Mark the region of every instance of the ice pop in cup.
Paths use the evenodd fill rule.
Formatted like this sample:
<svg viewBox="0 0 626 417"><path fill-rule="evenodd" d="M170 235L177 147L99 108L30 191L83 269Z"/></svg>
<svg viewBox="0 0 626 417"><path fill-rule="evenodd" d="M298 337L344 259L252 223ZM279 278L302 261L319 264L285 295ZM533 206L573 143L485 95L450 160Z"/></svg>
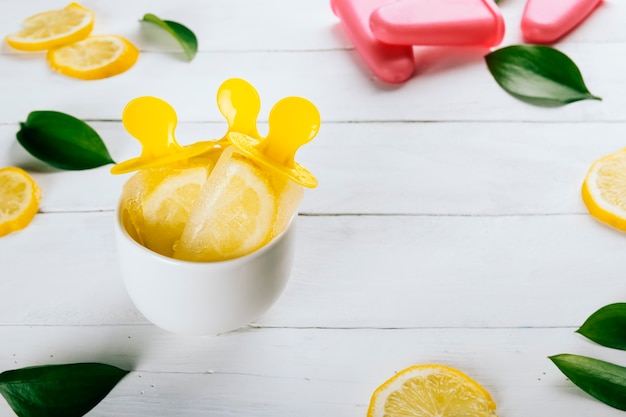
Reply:
<svg viewBox="0 0 626 417"><path fill-rule="evenodd" d="M288 97L279 101L270 112L268 136L264 138L259 137L256 128L247 130L249 134L232 130L237 125L252 126L243 120L247 117L248 121L258 114L258 96L253 88L243 80L230 81L221 86L218 96L218 106L229 122L228 140L233 146L224 150L206 183L174 252L174 258L195 261L215 261L235 258L259 249L284 229L295 212L303 194L301 186L315 187L318 181L308 170L294 160L299 147L313 139L319 130L320 120L319 113L313 104L301 97Z"/></svg>
<svg viewBox="0 0 626 417"><path fill-rule="evenodd" d="M369 18L370 27L375 37L382 42L397 45L450 46L481 46L490 47L498 45L503 39L505 28L503 17L493 0L403 0L384 4L373 11Z"/></svg>
<svg viewBox="0 0 626 417"><path fill-rule="evenodd" d="M141 244L162 255L169 256L173 255L173 245L178 239L187 220L190 206L195 200L213 164L212 159L199 157L199 155L214 150L216 146L215 142L206 141L187 146L180 146L175 137L175 130L177 123L177 116L173 108L166 102L156 97L146 96L137 98L128 103L122 114L122 121L127 131L142 144L142 152L140 156L118 164L111 169L112 174L119 174L135 171L139 171L124 184L122 196L127 217L134 229L132 235Z"/></svg>
<svg viewBox="0 0 626 417"><path fill-rule="evenodd" d="M217 95L217 102L219 110L228 122L228 131L221 141L229 144L229 134L235 132L251 138L261 139L257 129L257 119L261 105L260 98L255 88L245 80L238 78L233 78L225 81L219 88ZM297 209L303 197L304 192L302 186L292 181L286 176L279 173L269 173L268 177L270 185L276 196L276 216L270 239L272 239L284 231ZM319 125L319 115L317 121Z"/></svg>
<svg viewBox="0 0 626 417"><path fill-rule="evenodd" d="M121 272L130 297L140 312L153 323L167 330L179 333L208 335L235 329L248 323L269 309L281 293L289 277L294 253L297 208L303 196L303 186L314 187L318 182L311 173L295 161L295 154L299 147L313 139L319 129L320 119L317 109L305 99L290 96L276 104L269 115L269 134L263 139L257 131L256 122L260 108L260 100L254 87L242 79L230 79L219 88L217 100L220 110L228 122L228 129L223 139L181 147L174 139L175 113L165 102L152 98L130 102L122 117L127 130L143 144L141 157L119 164L114 173L138 171L125 185L118 207L116 219L116 234ZM180 229L181 217L185 225Z"/></svg>

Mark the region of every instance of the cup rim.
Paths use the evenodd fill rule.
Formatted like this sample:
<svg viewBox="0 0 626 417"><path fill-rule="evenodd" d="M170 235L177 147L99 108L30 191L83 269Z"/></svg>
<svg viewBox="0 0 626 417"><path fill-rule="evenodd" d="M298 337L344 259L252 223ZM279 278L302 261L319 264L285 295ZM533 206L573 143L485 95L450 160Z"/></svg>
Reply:
<svg viewBox="0 0 626 417"><path fill-rule="evenodd" d="M128 240L131 244L148 255L154 257L163 262L170 263L176 265L183 265L187 267L206 267L206 265L224 266L229 265L235 265L239 263L246 263L252 258L259 256L268 251L280 241L289 230L293 228L299 214L298 211L294 212L283 231L277 235L267 243L251 253L227 260L215 261L192 261L176 259L157 253L142 245L134 239L130 235L124 226L122 219L122 201L120 200L117 205L115 211L115 226L124 238Z"/></svg>

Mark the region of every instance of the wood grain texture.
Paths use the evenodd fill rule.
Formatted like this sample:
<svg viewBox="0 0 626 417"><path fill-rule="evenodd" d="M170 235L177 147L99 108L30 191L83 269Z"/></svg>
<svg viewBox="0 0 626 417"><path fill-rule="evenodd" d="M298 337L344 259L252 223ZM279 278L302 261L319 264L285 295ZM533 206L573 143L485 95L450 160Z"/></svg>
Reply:
<svg viewBox="0 0 626 417"><path fill-rule="evenodd" d="M401 86L389 87L371 79L368 69L363 67L355 52L342 50L289 52L200 52L191 64L157 53L142 53L136 65L124 75L94 82L80 83L56 73L48 68L42 56L3 55L0 70L0 90L12 98L11 104L0 115L0 124L22 121L31 110L58 110L82 119L97 120L119 120L124 105L137 96L151 95L163 98L174 106L181 121L223 121L215 105L215 95L220 84L231 76L245 78L257 87L262 99L261 120L265 120L272 105L281 98L290 95L305 96L319 107L323 121L472 121L477 120L500 121L626 121L623 110L626 105L626 83L623 78L626 66L620 55L611 51L625 49L624 43L564 44L562 50L578 64L592 93L603 98L603 102L586 101L555 109L538 108L520 102L502 91L493 79L484 62L485 50L460 49L456 51L431 49L416 53L418 72L413 78ZM13 78L17 72L21 77Z"/></svg>
<svg viewBox="0 0 626 417"><path fill-rule="evenodd" d="M0 327L2 339L0 366L7 369L41 363L63 363L96 359L127 369L133 369L88 416L128 416L169 415L223 417L235 415L266 417L279 415L315 417L322 415L363 416L375 388L402 368L421 363L445 363L460 369L485 386L497 402L499 415L523 417L541 410L559 416L565 410L574 415L620 416L619 411L610 409L575 389L546 357L557 353L572 352L614 361L622 359L621 352L601 348L575 335L571 329L449 329L381 330L367 329L346 331L331 329L252 329L231 333L215 338L189 338L171 335L149 326L47 327L18 327ZM11 415L5 404L0 404L0 415ZM19 340L40 340L38 344L24 345ZM67 339L75 342L68 347Z"/></svg>
<svg viewBox="0 0 626 417"><path fill-rule="evenodd" d="M328 123L323 125L318 137L297 154L297 159L318 177L320 186L307 192L300 211L309 214L386 214L465 215L584 214L586 210L580 197L580 187L588 169L596 159L623 148L626 143L623 138L626 123L487 123L391 123L370 122L366 123ZM114 210L122 185L129 175L115 176L109 174L110 166L79 172L65 172L53 169L30 156L15 140L16 125L0 126L0 165L19 165L30 171L44 190L41 211L46 212ZM138 142L127 133L119 122L90 122L103 139L115 160L120 161L138 156L141 152ZM182 143L221 137L226 129L225 122L215 123L184 123L179 125L177 136Z"/></svg>
<svg viewBox="0 0 626 417"><path fill-rule="evenodd" d="M626 260L623 256L623 235L599 224L586 215L550 216L300 216L296 256L292 275L284 293L271 310L255 323L261 327L400 328L475 327L479 328L576 326L599 306L626 298L622 284ZM0 324L65 325L101 325L146 323L127 298L118 268L113 235L113 212L100 213L62 213L38 215L27 230L0 240L0 251L5 262L0 298ZM38 262L31 262L34 253Z"/></svg>
<svg viewBox="0 0 626 417"><path fill-rule="evenodd" d="M27 229L0 239L0 370L50 363L100 361L133 371L88 416L110 417L232 416L275 417L364 416L373 390L396 372L412 364L442 362L470 374L493 394L501 417L525 417L538 415L616 417L620 414L577 390L546 357L557 353L578 353L624 364L624 352L601 348L573 332L597 307L626 299L624 234L596 222L586 213L579 188L592 161L626 146L626 30L626 2L607 0L578 28L554 45L576 61L591 92L604 98L551 109L533 107L511 98L495 83L483 62L487 49L416 47L416 75L404 85L388 86L375 79L347 39L327 1L255 0L106 1L86 0L81 3L96 12L95 33L115 33L127 37L142 50L137 65L120 76L88 83L64 77L47 68L44 53L24 53L0 46L0 166L15 165L28 169L44 192L39 213ZM306 192L300 211L294 270L283 294L268 312L243 329L213 337L184 337L166 333L147 322L128 299L119 271L113 230L114 212L125 176L111 176L108 166L81 172L57 171L28 155L14 137L31 110L59 110L87 121L101 136L116 162L139 155L139 144L122 129L121 116L125 104L139 95L159 96L174 105L180 121L175 134L181 144L223 136L226 126L214 100L221 81L238 76L253 82L261 96L260 132L266 132L268 112L276 101L291 94L306 97L319 107L323 123L318 137L299 152L296 159L317 175L320 187ZM174 40L139 19L146 13L185 24L199 36L199 53L190 64ZM0 26L4 34L18 29L20 20L43 10L66 6L65 0L1 3ZM522 42L519 26L524 0L504 0L499 3L507 25L503 46ZM4 401L0 401L0 417L15 416Z"/></svg>

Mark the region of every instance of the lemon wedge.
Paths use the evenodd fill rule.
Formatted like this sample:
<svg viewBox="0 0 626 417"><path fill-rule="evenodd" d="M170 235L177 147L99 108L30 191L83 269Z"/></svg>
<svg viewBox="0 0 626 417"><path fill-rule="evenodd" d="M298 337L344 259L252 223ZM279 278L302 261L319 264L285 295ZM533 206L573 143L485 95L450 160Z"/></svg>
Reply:
<svg viewBox="0 0 626 417"><path fill-rule="evenodd" d="M51 68L64 75L75 78L87 80L95 80L110 77L124 72L131 68L138 59L139 51L133 44L123 37L116 35L97 35L88 37L80 41L74 43L49 50L47 54L47 60Z"/></svg>
<svg viewBox="0 0 626 417"><path fill-rule="evenodd" d="M203 187L202 193L192 210L180 240L175 246L174 258L191 261L218 261L227 260L242 256L256 250L269 241L276 214L276 199L274 193L264 172L250 161L232 156L232 146L224 151Z"/></svg>
<svg viewBox="0 0 626 417"><path fill-rule="evenodd" d="M172 257L174 244L179 239L188 220L192 206L199 197L202 187L207 178L207 169L200 167L181 170L168 176L150 193L144 197L142 206L144 243L146 247L165 256Z"/></svg>
<svg viewBox="0 0 626 417"><path fill-rule="evenodd" d="M20 168L14 167L7 167L0 169L0 237L24 228L30 224L38 210L40 198L40 189L30 175Z"/></svg>
<svg viewBox="0 0 626 417"><path fill-rule="evenodd" d="M94 21L94 13L75 2L62 9L48 11L36 14L25 19L22 23L23 28L19 31L6 36L5 40L13 48L26 51L41 51L79 41L87 37L93 29Z"/></svg>
<svg viewBox="0 0 626 417"><path fill-rule="evenodd" d="M582 186L582 198L591 215L598 220L614 227L622 231L626 231L626 150L622 150L604 157L593 163L588 172Z"/></svg>
<svg viewBox="0 0 626 417"><path fill-rule="evenodd" d="M436 364L428 364L410 367L399 372L379 387L372 396L367 417L496 417L495 411L496 406L489 393L481 386L462 372L444 365Z"/></svg>

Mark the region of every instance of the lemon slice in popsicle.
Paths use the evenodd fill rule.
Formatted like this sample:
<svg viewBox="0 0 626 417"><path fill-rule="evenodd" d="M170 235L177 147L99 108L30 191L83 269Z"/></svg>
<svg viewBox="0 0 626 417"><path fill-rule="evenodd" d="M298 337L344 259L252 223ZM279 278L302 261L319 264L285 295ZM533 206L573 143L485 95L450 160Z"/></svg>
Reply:
<svg viewBox="0 0 626 417"><path fill-rule="evenodd" d="M204 185L199 197L191 210L188 221L174 249L174 258L183 260L205 262L229 260L245 255L259 248L269 240L276 212L275 197L264 173L255 165L241 159L233 154L233 147L229 146L223 152Z"/></svg>

